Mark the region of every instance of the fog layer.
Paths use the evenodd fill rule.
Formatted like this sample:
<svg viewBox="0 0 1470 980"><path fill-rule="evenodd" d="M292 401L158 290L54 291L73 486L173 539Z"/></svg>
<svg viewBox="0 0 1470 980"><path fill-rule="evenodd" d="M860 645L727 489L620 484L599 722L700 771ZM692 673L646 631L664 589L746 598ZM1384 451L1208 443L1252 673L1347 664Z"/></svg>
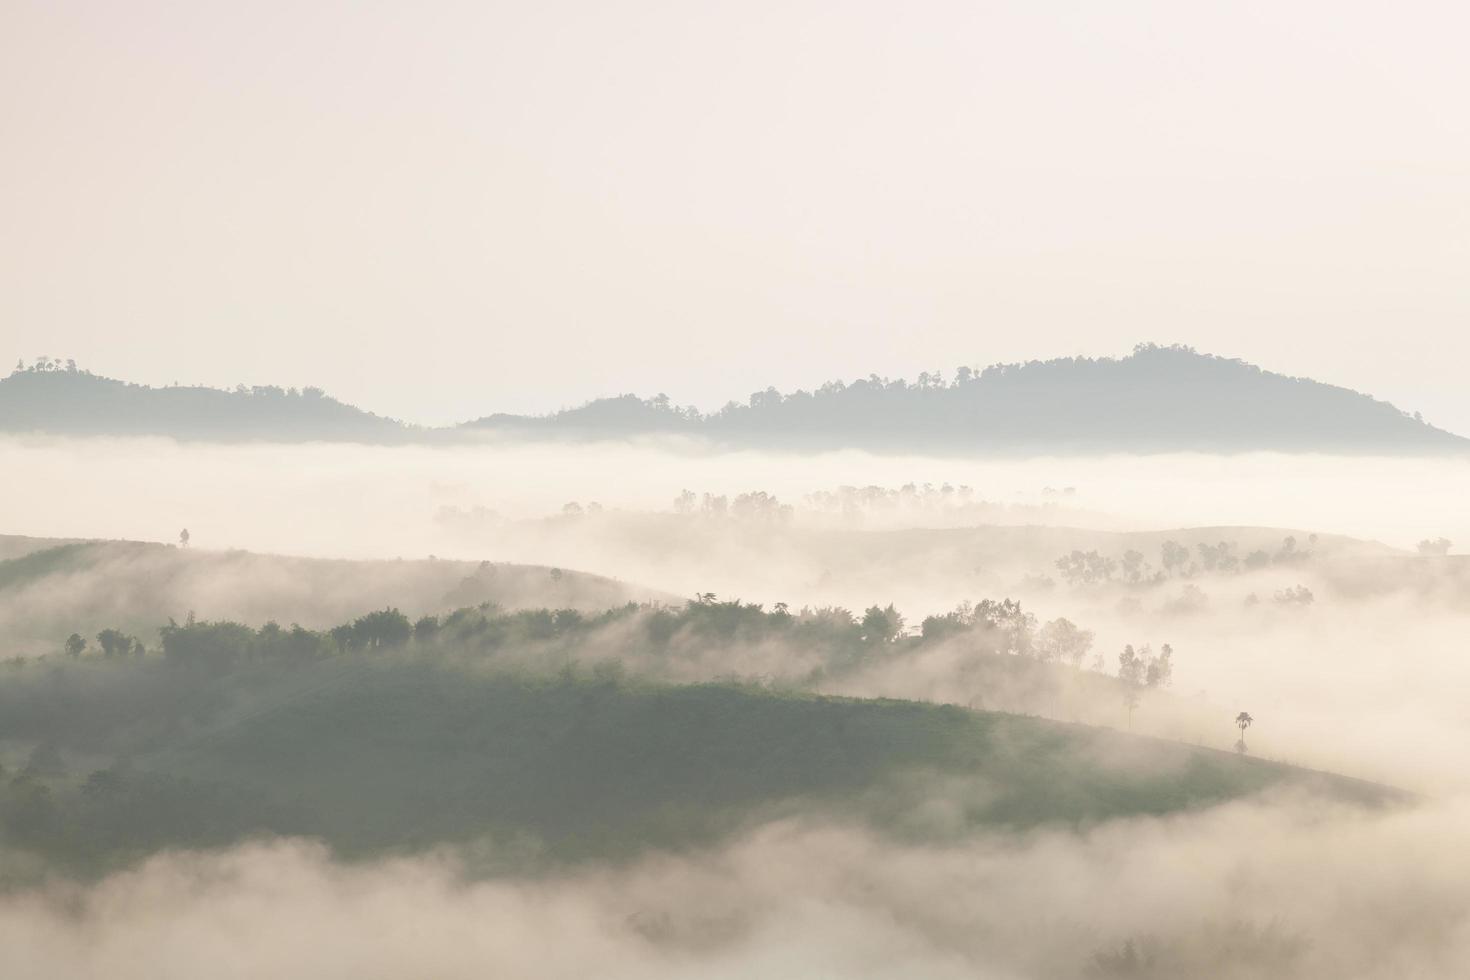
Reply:
<svg viewBox="0 0 1470 980"><path fill-rule="evenodd" d="M337 865L309 843L283 841L213 853L164 855L92 887L59 885L0 898L0 938L10 978L144 978L486 976L584 977L781 976L1069 977L1390 978L1454 976L1470 956L1470 816L1460 804L1391 811L1334 810L1304 799L1229 805L1191 816L1110 823L1081 834L998 835L960 846L903 847L843 826L780 822L718 851L540 878L466 883L454 853L366 865Z"/></svg>
<svg viewBox="0 0 1470 980"><path fill-rule="evenodd" d="M366 575L348 570L304 597L288 566L246 560L204 561L203 551L226 546L334 556L441 556L528 561L608 574L680 597L705 592L769 604L897 605L911 626L962 601L1013 596L1044 621L1062 615L1097 634L1092 653L1111 674L1124 644L1172 644L1177 651L1172 693L1151 697L1131 719L1136 730L1228 749L1238 735L1229 720L1246 709L1261 721L1249 735L1254 753L1435 792L1464 788L1470 729L1458 694L1470 680L1462 653L1467 591L1453 559L1392 558L1390 549L1334 538L1329 532L1355 534L1406 549L1425 536L1470 541L1462 500L1470 495L1470 466L1448 460L1373 460L1277 456L1121 458L979 462L839 454L805 457L714 455L651 445L543 446L381 449L343 446L183 446L163 441L42 441L0 440L3 469L25 476L0 484L0 500L13 532L168 539L189 526L197 565L212 572L150 608L163 615L332 623L388 603L425 612L497 598L495 590L449 588L464 572L432 571L397 598L384 588L412 570L391 565ZM1059 581L1054 559L1074 547L1116 556L1133 547L1157 565L1160 540L1237 542L1240 551L1278 547L1287 530L1217 527L1250 523L1322 532L1311 562L1133 590L1115 586L1076 588ZM1123 727L1123 706L976 685L963 654L940 650L895 670L875 669L827 687L836 693L933 699ZM72 576L0 597L12 625L41 615L27 635L27 651L58 646L72 629L91 631L119 597L167 579L160 565L114 565L121 575ZM971 504L946 511L830 510L819 495L845 485L902 486L969 487ZM678 678L789 676L805 662L801 651L691 649ZM671 512L685 489L720 496L761 489L796 511L787 520L711 520ZM1300 586L1314 595L1311 605L1279 605L1272 596ZM1083 525L1109 533L1030 527L965 529L978 524ZM552 606L571 602L565 582L536 594ZM123 624L146 640L159 621ZM1144 532L1210 524L1199 531ZM288 593L290 610L271 609ZM575 500L582 514L561 514Z"/></svg>
<svg viewBox="0 0 1470 980"><path fill-rule="evenodd" d="M1044 521L1024 510L1008 523L1080 524L1130 530L1198 525L1250 525L1325 530L1409 548L1421 538L1441 535L1470 543L1470 518L1459 504L1470 494L1470 463L1456 460L1388 459L1273 455L1116 457L985 461L841 453L778 455L743 452L715 454L657 444L493 445L456 448L250 445L229 447L179 444L162 440L0 440L0 471L24 475L0 486L9 533L170 540L186 525L199 545L341 557L440 556L486 558L433 519L441 507L486 508L511 519L544 516L572 501L626 509L665 509L682 490L732 495L760 489L788 502L842 485L898 487L906 483L969 485L981 499L1006 503L1066 502ZM1071 486L1070 496L1045 495Z"/></svg>

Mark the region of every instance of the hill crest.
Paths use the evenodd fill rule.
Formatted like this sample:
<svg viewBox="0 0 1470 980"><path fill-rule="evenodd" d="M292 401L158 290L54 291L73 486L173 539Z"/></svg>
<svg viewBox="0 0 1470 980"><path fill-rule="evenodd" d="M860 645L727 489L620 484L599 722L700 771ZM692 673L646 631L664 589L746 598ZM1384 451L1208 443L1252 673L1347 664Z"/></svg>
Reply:
<svg viewBox="0 0 1470 980"><path fill-rule="evenodd" d="M1361 454L1466 453L1470 441L1363 393L1313 380L1275 373L1241 360L1199 353L1190 347L1144 344L1123 358L1066 358L958 369L951 380L925 371L914 381L876 376L785 393L769 388L709 413L673 404L666 395L605 397L543 416L493 414L446 429L418 428L336 401L318 389L169 387L155 388L105 378L72 368L20 369L0 381L0 431L87 435L153 435L217 441L445 442L485 436L578 441L679 435L731 447L806 451L845 449L949 454L1042 454L1271 451Z"/></svg>

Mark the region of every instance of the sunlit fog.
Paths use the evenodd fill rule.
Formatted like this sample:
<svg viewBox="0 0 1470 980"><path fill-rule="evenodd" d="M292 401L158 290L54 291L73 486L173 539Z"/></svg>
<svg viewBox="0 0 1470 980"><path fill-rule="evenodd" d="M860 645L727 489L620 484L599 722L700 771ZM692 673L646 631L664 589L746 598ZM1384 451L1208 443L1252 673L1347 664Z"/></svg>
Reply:
<svg viewBox="0 0 1470 980"><path fill-rule="evenodd" d="M0 2L0 894L0 980L583 980L769 980L1457 980L1470 974L1470 257L1470 8L1454 4L867 2L252 2Z"/></svg>

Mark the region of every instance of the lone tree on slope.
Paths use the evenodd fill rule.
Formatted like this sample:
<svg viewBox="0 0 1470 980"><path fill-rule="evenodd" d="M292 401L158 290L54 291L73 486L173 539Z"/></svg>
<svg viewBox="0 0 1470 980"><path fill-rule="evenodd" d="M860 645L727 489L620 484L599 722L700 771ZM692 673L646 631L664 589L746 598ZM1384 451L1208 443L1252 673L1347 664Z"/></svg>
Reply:
<svg viewBox="0 0 1470 980"><path fill-rule="evenodd" d="M1246 729L1252 725L1254 720L1248 712L1242 711L1237 716L1235 720L1236 727L1240 729L1241 735L1235 746L1236 751L1241 754L1245 754L1247 750L1247 746L1244 738Z"/></svg>

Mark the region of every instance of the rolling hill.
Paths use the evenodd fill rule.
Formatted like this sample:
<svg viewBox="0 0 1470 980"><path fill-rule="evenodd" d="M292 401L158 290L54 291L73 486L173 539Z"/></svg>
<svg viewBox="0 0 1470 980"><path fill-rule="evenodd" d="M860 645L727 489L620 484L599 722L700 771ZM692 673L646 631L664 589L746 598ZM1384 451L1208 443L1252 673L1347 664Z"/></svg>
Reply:
<svg viewBox="0 0 1470 980"><path fill-rule="evenodd" d="M477 429L520 436L598 438L681 433L735 446L805 450L856 448L885 452L957 454L1221 452L1273 451L1353 453L1465 453L1470 443L1363 393L1266 371L1245 362L1200 354L1189 348L1142 345L1125 358L1074 358L960 370L953 381L925 374L917 383L876 377L785 394L770 389L708 415L671 405L664 397L646 400L626 394L543 417L490 416L467 425Z"/></svg>
<svg viewBox="0 0 1470 980"><path fill-rule="evenodd" d="M0 381L0 431L85 436L165 436L183 440L287 442L328 441L399 444L416 438L412 428L335 400L314 387L302 390L265 386L227 390L198 386L149 387L74 370L30 370L17 371Z"/></svg>
<svg viewBox="0 0 1470 980"><path fill-rule="evenodd" d="M9 536L0 539L0 629L7 656L53 652L73 630L87 636L110 626L150 639L160 624L193 613L207 619L234 619L257 625L271 619L317 629L393 603L414 616L483 603L514 609L549 606L593 611L627 603L672 597L604 576L538 565L440 560L348 560L181 548L154 543L125 541L56 541Z"/></svg>
<svg viewBox="0 0 1470 980"><path fill-rule="evenodd" d="M1141 345L1125 358L1073 358L959 370L951 381L927 373L914 382L877 377L785 393L770 388L711 413L674 406L664 395L645 399L626 393L544 416L493 414L450 428L428 429L409 426L336 401L316 389L147 387L72 370L18 370L0 382L0 432L81 435L155 435L187 440L374 443L437 442L482 438L589 440L675 435L725 446L804 451L842 449L935 454L1024 454L1289 451L1358 454L1467 453L1470 442L1367 395L1176 346Z"/></svg>
<svg viewBox="0 0 1470 980"><path fill-rule="evenodd" d="M1397 798L1383 787L1212 750L1029 717L899 701L821 697L732 684L660 685L607 673L488 671L442 660L361 653L298 663L238 663L230 670L179 660L95 658L0 676L0 734L9 771L0 781L0 827L9 842L74 871L98 871L166 847L218 845L265 834L316 837L348 857L417 850L492 838L534 863L602 859L703 844L771 819L803 816L863 823L882 833L925 840L988 829L1087 825L1121 816L1176 813L1271 790L1294 789L1367 805Z"/></svg>

